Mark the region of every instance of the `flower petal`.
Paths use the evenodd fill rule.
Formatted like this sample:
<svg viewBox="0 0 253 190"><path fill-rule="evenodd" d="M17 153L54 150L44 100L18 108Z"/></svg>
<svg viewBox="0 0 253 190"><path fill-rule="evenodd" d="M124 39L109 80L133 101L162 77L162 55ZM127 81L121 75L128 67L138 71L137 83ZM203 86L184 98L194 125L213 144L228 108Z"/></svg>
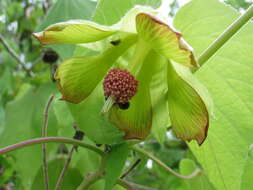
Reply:
<svg viewBox="0 0 253 190"><path fill-rule="evenodd" d="M151 7L136 5L136 6L129 10L119 22L114 25L114 27L116 27L120 29L120 31L126 32L129 33L137 33L136 28L136 21L135 19L138 14L143 13L149 14L156 15L158 14L158 10L156 9L151 8Z"/></svg>
<svg viewBox="0 0 253 190"><path fill-rule="evenodd" d="M197 141L200 146L204 141L207 135L208 128L209 122L209 115L206 104L203 99L194 87L190 84L182 78L176 68L178 63L168 64L168 102L170 118L172 125L173 130L178 138L185 140L190 141L194 139Z"/></svg>
<svg viewBox="0 0 253 190"><path fill-rule="evenodd" d="M125 132L125 139L138 139L142 140L146 138L150 134L150 130L152 125L152 108L150 90L150 84L153 73L152 65L154 64L154 52L150 52L145 59L138 75L137 76L137 80L139 81L139 85L137 93L130 101L130 107L126 110L121 110L116 104L110 111L109 116L109 120L120 129Z"/></svg>
<svg viewBox="0 0 253 190"><path fill-rule="evenodd" d="M105 38L117 32L117 30L91 22L82 20L70 20L70 21L58 23L52 25L47 28L43 31L42 32L34 33L33 36L37 38L43 45L50 44L56 44L60 43L65 44L70 44L87 43L97 41Z"/></svg>
<svg viewBox="0 0 253 190"><path fill-rule="evenodd" d="M89 57L75 57L67 60L60 65L56 73L55 78L57 82L59 89L63 96L62 99L73 103L79 103L90 94L105 74L107 70L111 65L110 63L104 63L99 56L91 56Z"/></svg>
<svg viewBox="0 0 253 190"><path fill-rule="evenodd" d="M168 115L167 90L168 92L167 77L167 61L164 57L157 54L157 60L154 65L154 73L152 77L151 85L150 86L151 98L153 115L152 118L152 133L157 140L162 144L163 144L166 136L166 132L169 125L170 127L170 123Z"/></svg>
<svg viewBox="0 0 253 190"><path fill-rule="evenodd" d="M197 64L192 52L189 46L183 41L182 36L181 34L175 31L168 25L148 14L144 13L141 13L136 16L136 28L139 35L142 38L149 43L154 50L167 58L184 65L190 67L197 66Z"/></svg>
<svg viewBox="0 0 253 190"><path fill-rule="evenodd" d="M62 99L73 103L79 103L90 94L99 82L103 78L107 71L118 58L122 54L134 43L136 39L136 35L129 35L124 38L118 46L113 46L109 48L100 55L96 56L91 56L75 57L67 60L62 63L57 70L55 76L59 89L63 96Z"/></svg>

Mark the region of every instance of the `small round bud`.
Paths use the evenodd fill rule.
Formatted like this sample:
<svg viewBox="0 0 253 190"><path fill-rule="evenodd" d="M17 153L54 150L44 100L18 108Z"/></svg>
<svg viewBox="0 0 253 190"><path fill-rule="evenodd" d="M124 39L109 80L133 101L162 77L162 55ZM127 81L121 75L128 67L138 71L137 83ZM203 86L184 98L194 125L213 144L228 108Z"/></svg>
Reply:
<svg viewBox="0 0 253 190"><path fill-rule="evenodd" d="M112 41L110 43L115 46L119 45L121 41L120 39Z"/></svg>
<svg viewBox="0 0 253 190"><path fill-rule="evenodd" d="M111 69L106 76L103 82L104 93L106 98L110 96L116 101L114 102L120 104L124 104L128 103L131 98L136 94L138 85L138 82L132 74L126 70L120 69Z"/></svg>
<svg viewBox="0 0 253 190"><path fill-rule="evenodd" d="M76 130L75 134L73 138L77 140L83 140L84 134L85 136L84 132L80 131L81 130Z"/></svg>
<svg viewBox="0 0 253 190"><path fill-rule="evenodd" d="M125 110L129 108L130 104L129 102L125 103L124 104L122 103L118 103L119 108L123 110Z"/></svg>
<svg viewBox="0 0 253 190"><path fill-rule="evenodd" d="M46 63L52 64L53 63L57 61L58 59L58 55L55 51L51 50L46 50L43 55L42 58L42 60Z"/></svg>

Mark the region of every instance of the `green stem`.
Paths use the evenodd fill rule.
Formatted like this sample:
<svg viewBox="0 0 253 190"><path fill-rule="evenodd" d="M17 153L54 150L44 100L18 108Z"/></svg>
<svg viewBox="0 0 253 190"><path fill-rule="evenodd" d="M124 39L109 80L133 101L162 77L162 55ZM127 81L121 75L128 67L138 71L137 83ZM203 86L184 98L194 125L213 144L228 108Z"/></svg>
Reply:
<svg viewBox="0 0 253 190"><path fill-rule="evenodd" d="M159 165L163 168L168 172L179 178L184 179L191 179L200 174L201 172L201 170L197 168L194 172L187 176L184 176L176 172L160 160L148 152L147 152L144 150L136 146L133 146L132 149L141 154L149 158Z"/></svg>
<svg viewBox="0 0 253 190"><path fill-rule="evenodd" d="M101 173L97 172L93 174L92 174L83 180L81 184L80 185L76 190L88 190L92 184L93 184L97 181L102 178L102 177Z"/></svg>
<svg viewBox="0 0 253 190"><path fill-rule="evenodd" d="M128 190L139 190L131 184L125 181L126 180L118 179L117 183L121 186L127 189Z"/></svg>
<svg viewBox="0 0 253 190"><path fill-rule="evenodd" d="M251 5L246 11L246 12L236 19L215 41L199 56L198 61L199 65L203 65L206 62L223 46L238 30L250 20L253 16L253 5Z"/></svg>
<svg viewBox="0 0 253 190"><path fill-rule="evenodd" d="M117 185L118 184L123 187L127 189L128 190L158 190L150 187L149 187L138 184L137 184L130 182L127 181L122 179L118 179L117 181Z"/></svg>
<svg viewBox="0 0 253 190"><path fill-rule="evenodd" d="M73 145L69 153L68 154L67 158L64 164L64 166L58 178L56 183L55 190L60 190L62 185L63 180L68 168L72 158L73 153L76 149L77 148L76 145Z"/></svg>
<svg viewBox="0 0 253 190"><path fill-rule="evenodd" d="M42 166L43 170L43 174L45 186L45 190L49 190L49 179L48 170L47 157L46 144L43 143L42 146L42 154L43 164ZM47 136L48 126L48 114L52 101L53 103L54 95L51 95L45 107L44 114L44 118L42 130L42 137L46 137Z"/></svg>
<svg viewBox="0 0 253 190"><path fill-rule="evenodd" d="M5 147L0 149L0 155L2 155L25 147L34 145L38 144L54 142L57 143L63 143L76 145L81 147L86 148L97 153L102 156L106 155L105 154L103 151L92 145L85 143L81 141L70 138L60 137L46 137L44 138L38 138L32 139L15 144Z"/></svg>
<svg viewBox="0 0 253 190"><path fill-rule="evenodd" d="M86 178L84 178L84 179L77 189L75 190L88 190L92 184L93 184L104 176L105 167L106 163L106 156L103 156L101 159L100 167L99 167L98 171L92 174Z"/></svg>
<svg viewBox="0 0 253 190"><path fill-rule="evenodd" d="M124 179L128 174L132 172L141 161L141 159L137 159L127 171L122 175L121 175L120 179Z"/></svg>

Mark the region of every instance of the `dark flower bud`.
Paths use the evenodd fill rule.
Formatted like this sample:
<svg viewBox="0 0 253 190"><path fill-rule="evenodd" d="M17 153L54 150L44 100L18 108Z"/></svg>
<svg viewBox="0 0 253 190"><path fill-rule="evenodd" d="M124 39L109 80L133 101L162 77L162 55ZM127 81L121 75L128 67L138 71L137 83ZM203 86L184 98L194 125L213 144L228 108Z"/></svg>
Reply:
<svg viewBox="0 0 253 190"><path fill-rule="evenodd" d="M49 63L50 64L55 63L58 59L59 58L58 54L54 51L49 49L50 50L46 50L43 55L42 58L42 59L45 63Z"/></svg>
<svg viewBox="0 0 253 190"><path fill-rule="evenodd" d="M110 43L115 46L119 45L121 41L120 39L112 41Z"/></svg>
<svg viewBox="0 0 253 190"><path fill-rule="evenodd" d="M76 130L75 134L73 138L77 140L82 140L85 134L83 134L85 133L79 130Z"/></svg>
<svg viewBox="0 0 253 190"><path fill-rule="evenodd" d="M119 108L123 110L125 110L129 108L130 104L129 102L125 103L124 104L122 103L118 103Z"/></svg>

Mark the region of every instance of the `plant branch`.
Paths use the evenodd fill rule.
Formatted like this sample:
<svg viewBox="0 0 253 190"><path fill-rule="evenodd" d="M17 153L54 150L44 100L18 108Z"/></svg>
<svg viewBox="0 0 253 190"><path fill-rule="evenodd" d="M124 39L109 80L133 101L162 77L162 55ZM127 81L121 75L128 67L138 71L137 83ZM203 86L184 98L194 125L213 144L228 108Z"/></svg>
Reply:
<svg viewBox="0 0 253 190"><path fill-rule="evenodd" d="M206 62L223 46L236 32L240 30L240 28L248 22L253 16L253 5L251 5L246 11L246 12L236 19L215 41L211 42L213 43L199 56L198 61L199 65L203 65Z"/></svg>
<svg viewBox="0 0 253 190"><path fill-rule="evenodd" d="M117 183L128 190L138 190L138 189L128 182L124 180L120 179L118 179Z"/></svg>
<svg viewBox="0 0 253 190"><path fill-rule="evenodd" d="M42 151L43 163L42 168L43 166L43 174L45 186L45 190L49 190L49 180L48 171L47 156L46 145L44 142L42 145ZM46 137L47 136L48 124L48 114L50 106L54 98L54 95L51 95L49 98L49 99L45 107L44 114L43 112L44 118L42 130L42 137Z"/></svg>
<svg viewBox="0 0 253 190"><path fill-rule="evenodd" d="M85 177L81 184L80 184L76 190L88 190L92 184L93 184L104 176L104 173L106 161L106 156L103 156L101 159L100 167L99 167L98 171L95 172L95 173L88 175L90 176Z"/></svg>
<svg viewBox="0 0 253 190"><path fill-rule="evenodd" d="M93 184L97 181L102 178L102 176L100 172L95 172L97 173L90 174L90 176L86 177L85 178L76 190L88 190L92 184Z"/></svg>
<svg viewBox="0 0 253 190"><path fill-rule="evenodd" d="M22 61L18 55L10 46L1 34L0 35L0 41L3 45L4 47L11 56L19 63L29 76L34 77L34 73L29 69L27 68L26 64Z"/></svg>
<svg viewBox="0 0 253 190"><path fill-rule="evenodd" d="M198 168L192 173L189 175L185 176L180 174L176 172L160 160L148 152L147 152L144 150L136 146L133 146L132 149L141 154L149 158L166 170L168 172L179 178L184 179L191 179L200 174L201 172L202 171Z"/></svg>
<svg viewBox="0 0 253 190"><path fill-rule="evenodd" d="M70 138L60 137L45 137L43 138L38 138L32 139L8 146L0 149L0 155L2 155L19 149L30 146L38 144L55 142L56 143L63 143L76 145L81 147L86 148L97 153L102 156L106 155L105 154L103 151L96 147L92 145L85 143L81 141Z"/></svg>
<svg viewBox="0 0 253 190"><path fill-rule="evenodd" d="M156 189L141 185L130 182L127 181L122 179L118 179L117 184L118 184L127 189L128 190L156 190Z"/></svg>
<svg viewBox="0 0 253 190"><path fill-rule="evenodd" d="M141 159L137 159L131 167L120 177L120 179L124 179L137 165L141 162Z"/></svg>
<svg viewBox="0 0 253 190"><path fill-rule="evenodd" d="M56 187L55 185L55 190L59 190L61 187L63 180L64 177L70 163L72 158L73 153L76 149L76 152L78 147L77 145L73 145L69 153L68 152L67 158L65 162L64 166L57 180ZM84 136L84 133L78 129L77 128L77 127L74 123L75 134L73 138L77 140L82 140Z"/></svg>
<svg viewBox="0 0 253 190"><path fill-rule="evenodd" d="M75 145L73 145L70 151L67 156L67 158L65 162L64 166L58 178L55 188L55 190L59 190L61 187L64 176L67 170L72 158L73 153L77 146Z"/></svg>

